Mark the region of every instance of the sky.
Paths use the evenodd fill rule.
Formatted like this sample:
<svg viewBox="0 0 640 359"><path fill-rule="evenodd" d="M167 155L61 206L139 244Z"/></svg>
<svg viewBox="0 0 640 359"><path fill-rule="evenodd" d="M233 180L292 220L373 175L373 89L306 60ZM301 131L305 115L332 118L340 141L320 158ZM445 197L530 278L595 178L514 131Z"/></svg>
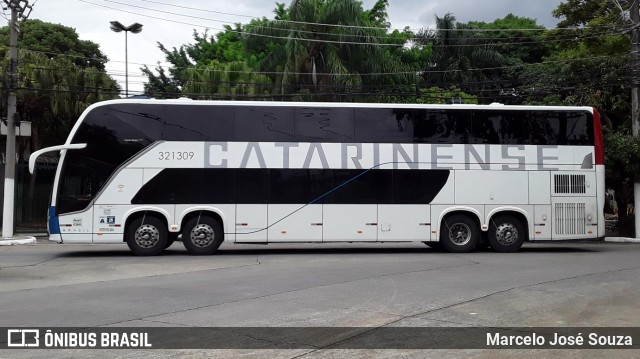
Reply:
<svg viewBox="0 0 640 359"><path fill-rule="evenodd" d="M225 24L246 23L253 17L272 17L276 1L267 0L62 0L28 0L33 7L30 17L75 28L81 39L96 42L110 60L106 65L107 70L125 89L125 44L124 33L111 32L108 22L116 20L127 26L136 22L143 24L142 32L128 36L129 94L141 93L144 79L139 69L144 63L153 68L159 62L164 63L164 54L157 48L157 42L163 43L167 48L178 47L183 44L193 43L193 29L203 32L207 28L212 35L221 30ZM563 1L559 0L459 0L455 1L433 0L389 0L388 12L392 28L403 29L406 25L413 29L433 27L435 15L442 16L451 12L459 22L478 21L490 22L509 14L536 19L538 24L552 29L559 21L552 16L552 11ZM371 8L376 0L362 0L365 9ZM289 0L278 0L288 4Z"/></svg>

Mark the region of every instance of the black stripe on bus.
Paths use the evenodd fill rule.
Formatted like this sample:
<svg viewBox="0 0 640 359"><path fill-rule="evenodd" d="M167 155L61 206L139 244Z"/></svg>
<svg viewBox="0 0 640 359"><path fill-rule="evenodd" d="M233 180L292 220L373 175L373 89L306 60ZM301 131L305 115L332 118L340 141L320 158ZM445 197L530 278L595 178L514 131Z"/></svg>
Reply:
<svg viewBox="0 0 640 359"><path fill-rule="evenodd" d="M385 170L381 169L369 170L343 169L182 169L172 168L163 170L141 188L131 201L132 204L297 204L315 203L320 204L430 204L447 182L450 174L449 170Z"/></svg>

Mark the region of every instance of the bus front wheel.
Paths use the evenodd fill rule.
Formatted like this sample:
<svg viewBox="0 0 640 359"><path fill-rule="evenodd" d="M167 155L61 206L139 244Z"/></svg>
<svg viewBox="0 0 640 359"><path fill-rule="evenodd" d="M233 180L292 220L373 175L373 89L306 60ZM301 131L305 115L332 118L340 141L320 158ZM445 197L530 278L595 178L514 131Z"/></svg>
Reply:
<svg viewBox="0 0 640 359"><path fill-rule="evenodd" d="M133 220L128 226L126 230L126 242L132 252L137 255L142 256L154 256L159 254L166 248L168 240L168 234L167 227L162 220L152 215L143 215Z"/></svg>
<svg viewBox="0 0 640 359"><path fill-rule="evenodd" d="M441 244L448 252L460 253L471 252L476 248L480 239L480 232L478 226L473 219L466 215L458 214L454 214L444 220L441 226L440 239Z"/></svg>
<svg viewBox="0 0 640 359"><path fill-rule="evenodd" d="M518 251L523 244L526 236L525 228L520 220L513 216L507 215L500 215L491 221L488 235L491 247L496 251L505 253Z"/></svg>
<svg viewBox="0 0 640 359"><path fill-rule="evenodd" d="M187 221L183 228L182 235L182 240L185 247L190 254L195 255L204 255L213 254L219 247L223 241L224 237L223 231L220 222L208 215L198 215Z"/></svg>

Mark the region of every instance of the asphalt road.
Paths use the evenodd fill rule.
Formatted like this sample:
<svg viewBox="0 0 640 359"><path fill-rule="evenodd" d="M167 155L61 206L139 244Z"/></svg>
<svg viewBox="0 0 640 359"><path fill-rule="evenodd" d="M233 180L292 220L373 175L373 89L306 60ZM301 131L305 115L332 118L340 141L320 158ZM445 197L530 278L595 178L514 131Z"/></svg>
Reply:
<svg viewBox="0 0 640 359"><path fill-rule="evenodd" d="M124 245L59 245L42 242L38 245L0 247L0 327L62 327L134 326L207 327L370 327L393 326L434 327L451 326L640 327L640 244L584 243L526 244L519 253L501 254L487 251L467 254L440 253L420 244L307 244L256 246L225 244L217 255L205 257L188 256L179 241L158 257L134 257ZM0 351L0 357L182 357L314 358L327 357L443 357L506 358L514 355L533 357L639 357L635 350L351 350L328 350L312 348L285 350L88 350L24 350Z"/></svg>

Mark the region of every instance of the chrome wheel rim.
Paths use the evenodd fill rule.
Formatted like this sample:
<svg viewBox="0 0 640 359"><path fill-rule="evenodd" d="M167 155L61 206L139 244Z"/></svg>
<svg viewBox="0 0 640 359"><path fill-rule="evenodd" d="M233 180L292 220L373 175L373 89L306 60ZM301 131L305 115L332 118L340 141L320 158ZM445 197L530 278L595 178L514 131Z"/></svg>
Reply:
<svg viewBox="0 0 640 359"><path fill-rule="evenodd" d="M190 235L190 240L196 247L203 248L210 246L213 242L215 237L213 228L207 224L198 224L191 230Z"/></svg>
<svg viewBox="0 0 640 359"><path fill-rule="evenodd" d="M455 223L449 227L449 237L452 243L456 245L461 245L459 246L465 245L470 242L471 238L471 229L466 224L462 223Z"/></svg>
<svg viewBox="0 0 640 359"><path fill-rule="evenodd" d="M513 224L509 223L503 223L497 226L496 235L496 241L502 245L511 245L518 240L519 234L517 228Z"/></svg>
<svg viewBox="0 0 640 359"><path fill-rule="evenodd" d="M158 242L160 238L160 234L158 229L154 226L149 224L144 224L138 228L135 233L135 241L138 246L142 248L153 248Z"/></svg>

